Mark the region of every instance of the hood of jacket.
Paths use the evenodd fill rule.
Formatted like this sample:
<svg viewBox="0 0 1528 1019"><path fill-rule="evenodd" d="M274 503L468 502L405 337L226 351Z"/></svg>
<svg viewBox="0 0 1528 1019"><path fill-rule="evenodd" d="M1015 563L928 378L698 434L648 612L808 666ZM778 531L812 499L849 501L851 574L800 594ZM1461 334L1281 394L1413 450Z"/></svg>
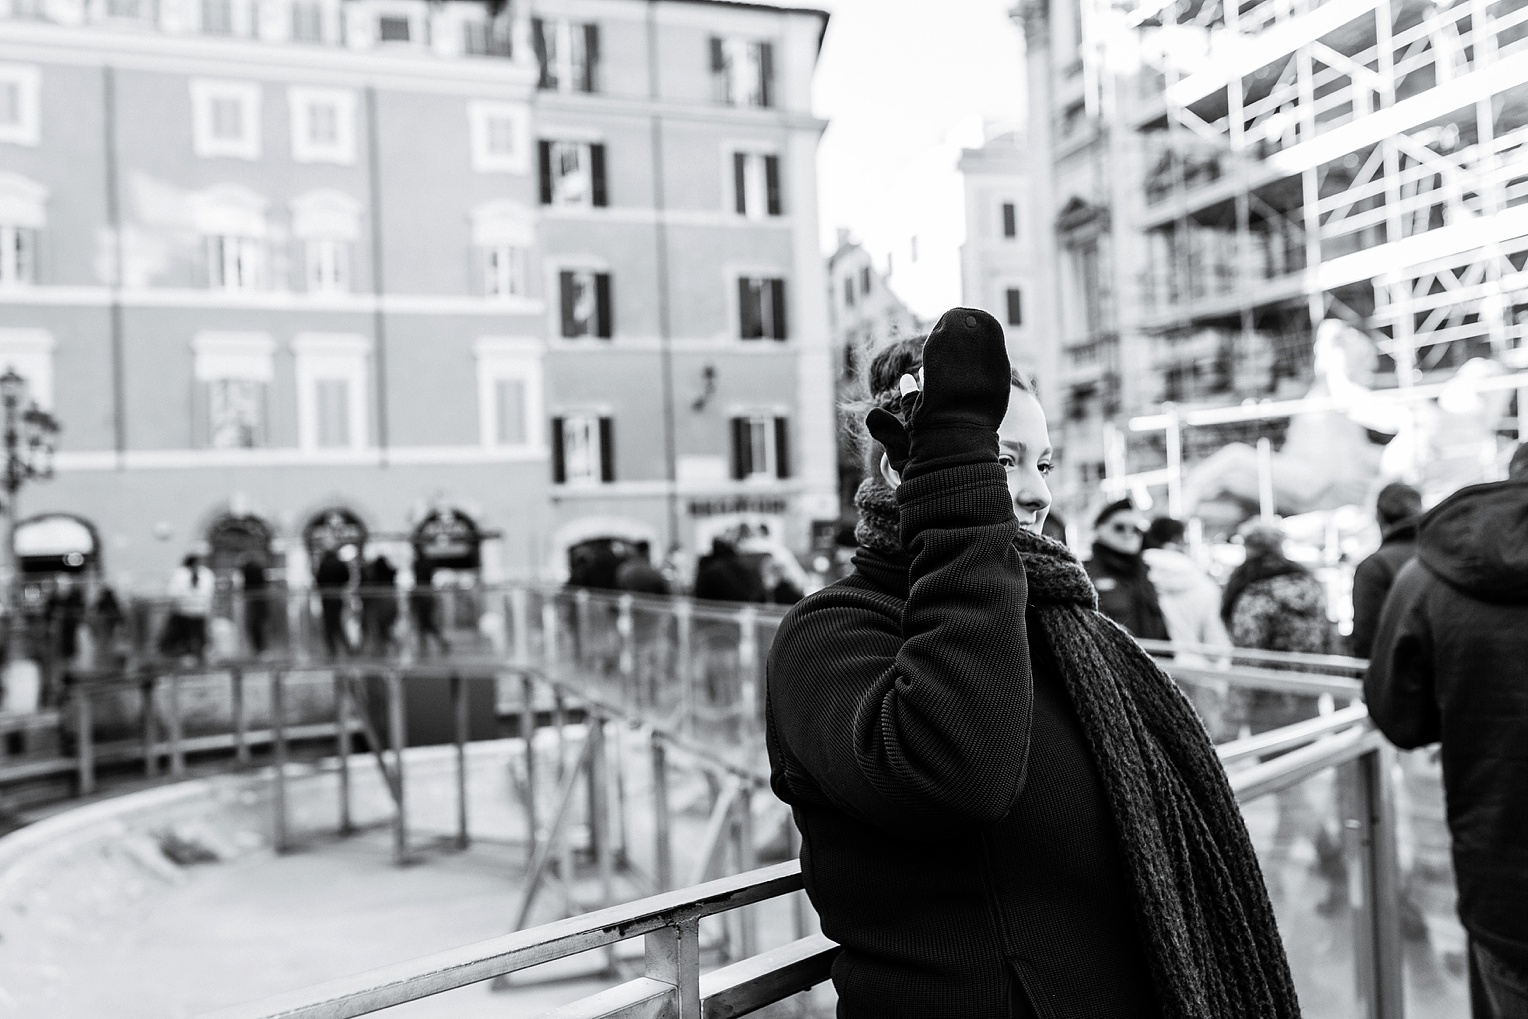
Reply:
<svg viewBox="0 0 1528 1019"><path fill-rule="evenodd" d="M1157 548L1145 550L1142 555L1148 569L1150 580L1160 593L1171 595L1180 595L1204 589L1207 584L1214 590L1218 601L1219 587L1202 572L1188 555L1173 549Z"/></svg>
<svg viewBox="0 0 1528 1019"><path fill-rule="evenodd" d="M1418 535L1418 556L1429 571L1464 594L1486 601L1518 603L1528 601L1528 481L1510 481L1472 486L1455 493L1423 516Z"/></svg>

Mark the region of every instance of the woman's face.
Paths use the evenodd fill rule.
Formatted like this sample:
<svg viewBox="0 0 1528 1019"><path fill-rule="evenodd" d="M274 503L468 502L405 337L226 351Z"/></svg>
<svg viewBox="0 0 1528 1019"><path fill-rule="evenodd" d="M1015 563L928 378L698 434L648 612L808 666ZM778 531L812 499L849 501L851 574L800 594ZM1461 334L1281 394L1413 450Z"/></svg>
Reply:
<svg viewBox="0 0 1528 1019"><path fill-rule="evenodd" d="M1023 528L1036 534L1040 533L1052 501L1047 479L1052 469L1053 453L1043 408L1033 394L1015 388L1011 392L1007 412L998 429L999 459L1007 474L1007 484L1016 517Z"/></svg>

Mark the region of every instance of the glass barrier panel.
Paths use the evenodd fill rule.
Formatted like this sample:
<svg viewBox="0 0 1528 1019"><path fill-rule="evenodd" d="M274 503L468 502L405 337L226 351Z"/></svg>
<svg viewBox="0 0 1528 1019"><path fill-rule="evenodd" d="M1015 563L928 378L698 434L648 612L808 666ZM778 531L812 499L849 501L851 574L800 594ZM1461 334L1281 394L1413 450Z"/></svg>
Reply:
<svg viewBox="0 0 1528 1019"><path fill-rule="evenodd" d="M1396 790L1398 842L1401 882L1400 926L1404 957L1407 1019L1441 1019L1469 1014L1468 969L1465 932L1456 914L1456 891L1444 805L1441 770L1435 747L1399 755L1391 776Z"/></svg>

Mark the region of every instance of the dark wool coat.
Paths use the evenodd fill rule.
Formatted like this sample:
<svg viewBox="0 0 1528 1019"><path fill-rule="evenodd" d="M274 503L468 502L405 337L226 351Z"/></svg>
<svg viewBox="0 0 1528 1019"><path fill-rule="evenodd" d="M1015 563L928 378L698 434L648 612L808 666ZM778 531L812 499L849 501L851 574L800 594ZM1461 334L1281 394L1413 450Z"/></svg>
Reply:
<svg viewBox="0 0 1528 1019"><path fill-rule="evenodd" d="M1097 591L1099 610L1140 639L1169 641L1170 637L1155 587L1150 580L1148 569L1141 555L1126 555L1095 542L1091 558L1083 564Z"/></svg>
<svg viewBox="0 0 1528 1019"><path fill-rule="evenodd" d="M774 793L791 805L803 836L802 865L807 891L821 915L824 933L844 947L832 970L842 1017L1121 1019L1160 1015L1137 925L1130 878L1100 774L1049 649L1027 611L1027 578L1010 557L1016 522L999 476L989 497L954 487L937 473L906 481L899 493L903 533L921 534L917 559L860 549L852 577L809 596L785 618L771 654L768 681L768 743Z"/></svg>
<svg viewBox="0 0 1528 1019"><path fill-rule="evenodd" d="M1416 554L1417 521L1409 518L1385 530L1380 548L1357 566L1353 579L1353 628L1349 643L1351 655L1367 659L1371 653L1374 636L1384 604L1398 573Z"/></svg>
<svg viewBox="0 0 1528 1019"><path fill-rule="evenodd" d="M1417 558L1400 571L1382 615L1365 684L1370 715L1387 737L1406 750L1439 741L1461 921L1471 936L1523 972L1528 972L1528 480L1475 486L1461 490L1424 516L1419 529Z"/></svg>

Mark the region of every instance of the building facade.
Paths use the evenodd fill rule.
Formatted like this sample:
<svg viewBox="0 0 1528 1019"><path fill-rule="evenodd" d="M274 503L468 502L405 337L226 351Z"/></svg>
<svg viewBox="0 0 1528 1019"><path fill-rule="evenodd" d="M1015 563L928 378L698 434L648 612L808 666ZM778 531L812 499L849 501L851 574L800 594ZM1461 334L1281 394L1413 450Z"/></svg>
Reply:
<svg viewBox="0 0 1528 1019"><path fill-rule="evenodd" d="M1119 426L1132 415L1167 402L1228 405L1269 397L1303 397L1312 386L1315 327L1334 318L1368 337L1375 385L1383 388L1447 378L1472 356L1521 367L1528 316L1528 225L1522 218L1528 169L1528 14L1519 3L1341 0L1324 3L1135 3L1114 7L1089 0L1031 0L1020 5L1029 58L1033 181L1044 205L1034 238L1041 265L1055 267L1065 451L1061 490L1085 499L1106 471L1152 469L1167 463L1161 432L1130 433ZM1191 463L1235 439L1280 438L1281 423L1248 421L1184 432L1183 455Z"/></svg>
<svg viewBox="0 0 1528 1019"><path fill-rule="evenodd" d="M811 518L833 515L834 469L827 313L816 246L814 150L824 124L809 114L810 81L827 16L817 12L694 0L547 0L490 11L479 3L403 0L12 0L0 36L0 354L65 425L56 479L23 492L22 515L69 513L93 524L106 572L139 587L157 584L186 548L262 531L291 582L301 582L313 543L364 530L372 546L417 547L417 527L447 511L489 537L481 558L484 573L565 576L570 547L601 538L647 545L655 558L741 519L765 524L803 545Z"/></svg>
<svg viewBox="0 0 1528 1019"><path fill-rule="evenodd" d="M850 230L839 228L837 248L827 261L827 299L835 376L835 396L839 406L864 398L862 374L870 358L888 342L920 334L932 326L915 315L891 288L889 277L878 270L869 251L851 237ZM854 519L853 498L864 472L849 429L841 429L838 457L838 496L841 517L847 521Z"/></svg>

